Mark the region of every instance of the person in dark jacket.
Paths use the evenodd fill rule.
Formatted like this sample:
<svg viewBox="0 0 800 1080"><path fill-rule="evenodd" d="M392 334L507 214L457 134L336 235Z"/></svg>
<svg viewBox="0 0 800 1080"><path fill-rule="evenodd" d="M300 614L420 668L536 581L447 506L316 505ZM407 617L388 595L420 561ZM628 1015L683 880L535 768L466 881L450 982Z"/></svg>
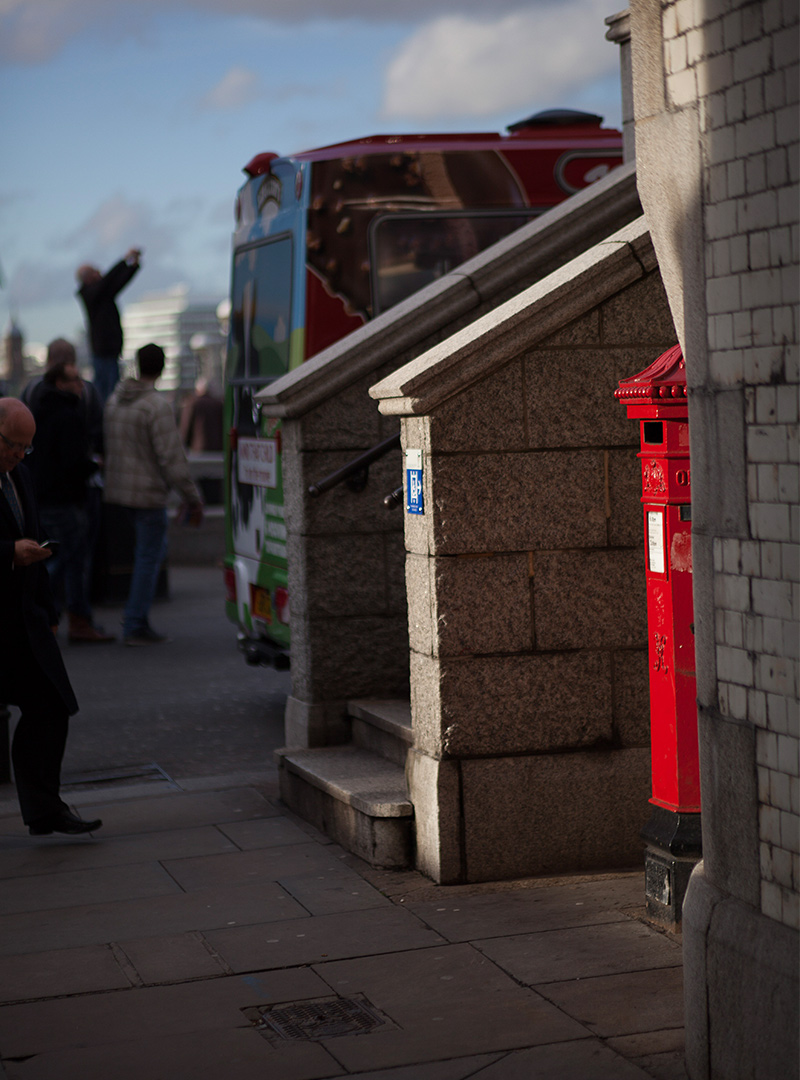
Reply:
<svg viewBox="0 0 800 1080"><path fill-rule="evenodd" d="M31 478L22 460L30 453L37 425L29 409L17 399L4 398L0 400L0 601L3 616L0 620L0 700L19 706L20 715L12 740L12 760L22 816L32 835L48 835L56 831L74 835L96 831L102 824L101 820L85 821L74 815L60 797L61 767L68 731L68 720L79 708L62 659L54 631L57 618L44 561L52 556L40 543L42 536Z"/></svg>
<svg viewBox="0 0 800 1080"><path fill-rule="evenodd" d="M224 407L222 398L215 385L203 377L197 380L195 387L195 393L183 406L180 419L180 431L182 442L188 451L194 453L220 452L223 448L223 419ZM217 504L223 501L223 485L221 479L212 477L200 477L198 484L206 504Z"/></svg>
<svg viewBox="0 0 800 1080"><path fill-rule="evenodd" d="M32 412L37 426L30 466L43 527L49 539L57 541L59 548L47 564L56 600L64 593L69 622L69 639L71 643L105 643L116 639L93 624L89 595L89 562L87 558L90 530L87 481L98 469L98 463L92 455L86 411L82 404L83 383L76 367L74 346L63 339L58 339L49 346L49 362L39 390L34 394Z"/></svg>
<svg viewBox="0 0 800 1080"><path fill-rule="evenodd" d="M89 436L92 452L101 459L103 452L103 403L93 382L84 380L81 401L89 431ZM60 360L67 358L75 362L77 358L75 348L68 340L58 338L49 344L45 366L48 368ZM40 397L46 386L43 375L37 375L29 380L20 395L20 400L34 412Z"/></svg>
<svg viewBox="0 0 800 1080"><path fill-rule="evenodd" d="M125 257L103 275L95 265L85 264L78 268L76 275L79 285L78 294L86 311L94 369L94 382L104 405L117 383L119 378L119 359L122 351L123 337L120 317L116 302L117 295L130 281L139 269L141 256L140 249L130 249Z"/></svg>
<svg viewBox="0 0 800 1080"><path fill-rule="evenodd" d="M93 382L84 380L80 400L88 427L91 453L99 469L90 476L87 482L87 499L86 506L89 519L89 527L86 545L85 571L88 582L93 578L95 554L101 529L103 500L102 495L103 481L101 467L104 452L103 437L103 402ZM32 378L23 389L20 398L35 415L42 394L47 387L42 374ZM46 364L48 368L65 358L73 362L77 359L74 346L64 339L55 339L48 347Z"/></svg>

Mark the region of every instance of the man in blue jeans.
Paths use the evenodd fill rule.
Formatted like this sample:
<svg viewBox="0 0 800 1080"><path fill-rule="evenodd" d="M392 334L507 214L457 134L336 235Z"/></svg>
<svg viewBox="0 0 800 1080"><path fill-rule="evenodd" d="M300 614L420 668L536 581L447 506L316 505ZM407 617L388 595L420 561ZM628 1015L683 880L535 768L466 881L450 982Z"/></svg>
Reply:
<svg viewBox="0 0 800 1080"><path fill-rule="evenodd" d="M123 509L132 522L135 536L133 573L123 619L123 637L126 645L135 646L161 643L168 640L149 625L149 613L156 591L159 574L167 549L167 498L171 489L177 490L183 501L181 515L191 524L199 525L202 520L202 498L192 479L170 404L154 387L163 370L165 358L163 350L156 344L147 344L136 353L140 378L129 378L119 384L106 405L104 416L105 438L105 501Z"/></svg>

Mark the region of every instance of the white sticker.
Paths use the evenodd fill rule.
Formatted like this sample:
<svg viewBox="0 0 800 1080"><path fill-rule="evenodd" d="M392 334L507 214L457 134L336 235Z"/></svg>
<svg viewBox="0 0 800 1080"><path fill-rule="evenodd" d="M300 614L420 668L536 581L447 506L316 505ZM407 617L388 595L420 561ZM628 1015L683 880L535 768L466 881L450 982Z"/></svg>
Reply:
<svg viewBox="0 0 800 1080"><path fill-rule="evenodd" d="M270 488L277 488L277 440L269 439L240 438L237 443L238 471L238 479L240 483Z"/></svg>
<svg viewBox="0 0 800 1080"><path fill-rule="evenodd" d="M649 569L653 573L661 574L665 572L664 519L663 513L659 511L648 511L647 516L648 548Z"/></svg>

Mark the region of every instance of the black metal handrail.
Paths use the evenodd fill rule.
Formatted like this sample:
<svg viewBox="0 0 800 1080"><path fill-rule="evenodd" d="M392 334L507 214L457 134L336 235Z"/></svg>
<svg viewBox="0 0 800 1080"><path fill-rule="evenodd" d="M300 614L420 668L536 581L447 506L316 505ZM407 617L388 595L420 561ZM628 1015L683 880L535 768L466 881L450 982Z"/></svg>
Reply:
<svg viewBox="0 0 800 1080"><path fill-rule="evenodd" d="M377 444L320 481L309 486L308 493L313 497L317 497L343 482L350 481L349 485L353 491L362 491L366 485L369 465L380 458L400 444L401 437L399 432Z"/></svg>

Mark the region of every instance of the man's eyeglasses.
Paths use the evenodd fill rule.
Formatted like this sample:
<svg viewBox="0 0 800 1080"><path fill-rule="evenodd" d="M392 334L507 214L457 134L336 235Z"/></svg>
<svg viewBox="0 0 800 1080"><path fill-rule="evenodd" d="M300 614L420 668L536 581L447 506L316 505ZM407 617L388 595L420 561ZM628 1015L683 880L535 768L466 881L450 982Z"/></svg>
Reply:
<svg viewBox="0 0 800 1080"><path fill-rule="evenodd" d="M0 438L11 451L19 453L20 452L27 456L31 454L34 449L32 445L24 445L10 441L1 431L0 433Z"/></svg>

